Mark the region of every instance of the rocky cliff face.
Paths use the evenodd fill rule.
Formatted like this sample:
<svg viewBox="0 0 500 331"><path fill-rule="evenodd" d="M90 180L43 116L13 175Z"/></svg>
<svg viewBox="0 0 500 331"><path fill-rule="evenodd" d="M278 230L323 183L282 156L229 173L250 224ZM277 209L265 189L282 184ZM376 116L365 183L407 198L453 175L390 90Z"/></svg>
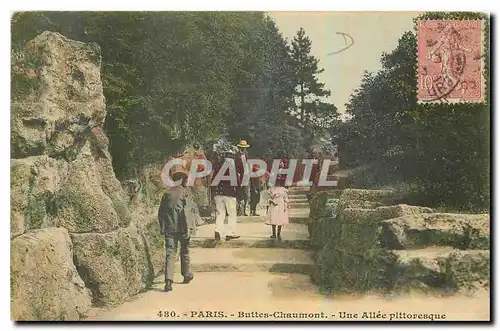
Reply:
<svg viewBox="0 0 500 331"><path fill-rule="evenodd" d="M44 32L27 44L24 52L12 56L11 151L11 312L13 320L71 320L80 318L92 306L120 302L151 284L153 278L162 268L160 255L164 248L154 217L145 218L130 213L127 197L113 172L110 154L107 149L107 139L102 128L106 113L100 70L101 60L99 46L70 40L57 33Z"/></svg>

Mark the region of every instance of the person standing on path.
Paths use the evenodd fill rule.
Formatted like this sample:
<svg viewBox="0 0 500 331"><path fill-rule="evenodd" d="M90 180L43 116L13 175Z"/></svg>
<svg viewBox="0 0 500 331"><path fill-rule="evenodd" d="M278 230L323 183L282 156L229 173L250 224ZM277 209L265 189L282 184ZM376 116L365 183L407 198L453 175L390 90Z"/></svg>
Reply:
<svg viewBox="0 0 500 331"><path fill-rule="evenodd" d="M237 186L233 186L229 180L220 180L213 190L216 213L216 224L214 236L215 241L221 241L221 236L225 236L226 241L241 237L235 234L235 230L237 219ZM227 150L214 166L212 181L218 176L220 171L225 168L222 167L224 163L232 163L233 167L235 167L234 152L228 151ZM228 175L227 172L231 172L230 168L227 168L226 173L221 175ZM227 215L228 224L224 224Z"/></svg>
<svg viewBox="0 0 500 331"><path fill-rule="evenodd" d="M165 266L164 270L165 276L165 292L172 291L175 260L178 244L180 242L181 273L184 278L183 283L188 284L194 277L190 270L189 243L191 234L196 227L195 221L196 211L192 209L194 204L190 192L186 186L187 178L187 172L183 170L178 169L173 171L172 179L175 181L181 181L181 185L171 187L162 197L158 213L158 217L161 231L165 238Z"/></svg>
<svg viewBox="0 0 500 331"><path fill-rule="evenodd" d="M260 197L263 186L262 180L263 182L263 176L259 177L256 177L250 178L250 215L253 216L260 216L256 213L257 205L258 205L260 201ZM254 165L252 170L255 174L259 169L258 165Z"/></svg>
<svg viewBox="0 0 500 331"><path fill-rule="evenodd" d="M288 194L288 190L284 187L285 181L285 177L278 176L277 180L275 185L269 188L269 192L267 212L266 223L267 224L272 226L272 233L271 238L281 240L281 232L282 226L289 223L288 207L289 201Z"/></svg>
<svg viewBox="0 0 500 331"><path fill-rule="evenodd" d="M244 174L249 172L247 161L248 161L248 150L249 146L246 140L241 140L237 146L239 151L236 154L236 170L238 175L239 187L238 185L237 204L237 216L247 216L246 209L247 203L250 199L250 186L248 182L247 185L242 185L242 181Z"/></svg>

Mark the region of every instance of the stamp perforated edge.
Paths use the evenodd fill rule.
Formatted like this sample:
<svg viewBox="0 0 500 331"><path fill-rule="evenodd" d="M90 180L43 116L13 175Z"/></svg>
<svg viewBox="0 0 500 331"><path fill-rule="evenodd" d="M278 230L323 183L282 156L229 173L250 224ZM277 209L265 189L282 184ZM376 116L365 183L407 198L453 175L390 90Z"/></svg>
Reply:
<svg viewBox="0 0 500 331"><path fill-rule="evenodd" d="M415 74L417 79L417 104L422 105L449 104L486 104L486 91L487 79L485 69L485 64L486 56L485 52L486 40L486 35L485 31L486 27L486 19L489 19L489 15L488 18L466 19L418 19L414 21L414 27L417 40L417 43L415 51L417 56L417 65ZM423 21L451 21L449 20L464 21L481 21L481 37L482 41L481 46L481 54L484 54L481 57L481 71L482 73L481 78L482 80L480 85L481 87L481 98L477 100L473 100L454 98L450 98L434 100L431 101L427 100L422 100L418 98L418 92L420 89L419 79L418 46L418 22Z"/></svg>

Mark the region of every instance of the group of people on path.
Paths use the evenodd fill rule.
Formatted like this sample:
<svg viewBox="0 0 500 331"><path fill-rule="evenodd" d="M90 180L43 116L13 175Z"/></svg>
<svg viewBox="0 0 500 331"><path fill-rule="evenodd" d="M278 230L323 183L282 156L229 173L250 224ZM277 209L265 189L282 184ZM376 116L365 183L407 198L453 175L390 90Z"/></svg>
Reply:
<svg viewBox="0 0 500 331"><path fill-rule="evenodd" d="M228 240L239 238L236 229L237 216L248 216L246 212L248 202L250 209L250 215L257 216L257 207L260 202L261 196L261 192L268 187L268 199L266 206L266 224L270 225L274 228L272 237L281 241L281 226L288 224L288 198L287 191L284 186L284 180L279 177L274 186L269 187L267 181L270 175L269 170L265 168L265 173L263 176L250 178L249 185L242 185L243 175L249 172L247 161L248 161L248 153L247 149L251 146L243 139L237 146L238 152L227 151L221 155L214 165L213 178L218 175L224 162L235 162L235 166L238 184L236 186L231 184L229 180L221 180L218 185L213 188L213 196L216 212L214 240L218 241L224 238ZM280 227L276 235L276 226ZM258 168L254 168L253 171L258 171Z"/></svg>
<svg viewBox="0 0 500 331"><path fill-rule="evenodd" d="M268 185L267 181L271 175L268 168L264 176L251 178L249 185L242 185L243 175L249 171L247 162L249 145L246 140L241 140L236 151L229 150L219 155L218 160L214 160L213 164L212 179L223 169L222 165L226 162L234 162L237 175L237 185L232 184L229 180L221 180L217 186L212 187L212 194L215 207L215 230L214 237L215 241L219 241L223 238L227 241L239 238L236 227L238 215L246 216L247 203L249 202L251 216L258 216L256 210L260 200L262 190L267 188L266 217L265 223L271 226L272 230L271 238L281 240L281 231L283 226L289 223L289 218L288 214L289 206L288 190L285 186L285 176L279 175L274 185ZM165 261L165 291L172 291L174 268L174 263L178 245L180 244L181 273L184 278L183 283L190 283L194 277L190 270L189 255L189 243L192 232L196 228L194 204L190 191L187 187L187 172L180 167L172 169L171 176L173 181L182 181L181 185L170 188L162 197L158 213L158 217L162 233L165 237L166 256ZM287 160L282 160L280 167L287 167Z"/></svg>

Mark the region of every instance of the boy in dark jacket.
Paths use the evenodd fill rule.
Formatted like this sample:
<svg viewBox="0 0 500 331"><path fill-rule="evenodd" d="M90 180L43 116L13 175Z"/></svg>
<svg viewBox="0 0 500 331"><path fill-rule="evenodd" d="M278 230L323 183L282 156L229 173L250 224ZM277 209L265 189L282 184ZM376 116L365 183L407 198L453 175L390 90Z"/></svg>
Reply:
<svg viewBox="0 0 500 331"><path fill-rule="evenodd" d="M182 185L170 188L163 196L160 205L158 215L161 231L165 238L166 255L165 260L165 286L164 290L167 292L172 290L175 259L178 243L180 242L181 275L183 275L185 284L189 283L194 277L190 271L189 246L190 236L196 226L195 216L196 211L192 206L196 206L186 186L187 174L180 171L175 173L172 177L173 181L182 180Z"/></svg>

